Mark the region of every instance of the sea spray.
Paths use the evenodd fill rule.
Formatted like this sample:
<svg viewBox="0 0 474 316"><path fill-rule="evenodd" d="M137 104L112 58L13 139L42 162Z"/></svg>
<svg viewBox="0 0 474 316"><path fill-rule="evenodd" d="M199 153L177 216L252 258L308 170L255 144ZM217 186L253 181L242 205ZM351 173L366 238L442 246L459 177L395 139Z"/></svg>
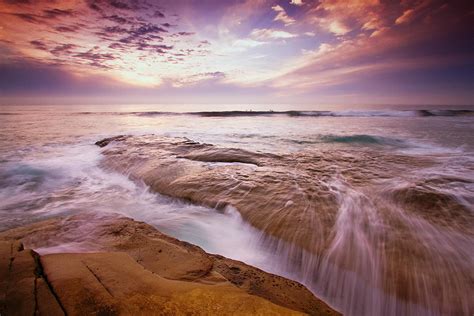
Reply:
<svg viewBox="0 0 474 316"><path fill-rule="evenodd" d="M346 314L362 315L399 314L471 314L474 309L468 293L473 293L473 193L472 136L473 132L472 115L466 112L420 113L413 112L347 113L303 113L229 116L205 116L194 114L139 115L140 109L115 113L109 109L75 111L58 107L53 114L42 107L31 110L27 108L1 117L0 150L1 193L0 206L2 230L53 216L89 212L97 213L97 219L85 225L81 236L55 236L42 251L91 251L94 242L87 239L87 232L109 212L117 212L154 225L164 232L222 254L301 281L315 293ZM101 138L119 135L145 135L184 137L200 143L212 144L217 148L232 147L289 158L275 167L272 163L260 166L232 163L204 162L195 176L201 196L211 203L197 199L194 203L157 194L138 178L129 179L130 169L113 171L97 164L104 154L92 144ZM149 156L151 152L159 153L161 147L148 140L133 150L131 157L136 160L129 167L149 157L156 163L161 156ZM212 179L203 177L206 170L213 170L222 176L210 192L205 190ZM173 167L188 159L165 154ZM266 210L268 216L258 216L260 225L248 220L250 214L260 215ZM235 195L235 205L226 200ZM129 156L119 156L119 160L126 162ZM251 208L238 208L239 203Z"/></svg>

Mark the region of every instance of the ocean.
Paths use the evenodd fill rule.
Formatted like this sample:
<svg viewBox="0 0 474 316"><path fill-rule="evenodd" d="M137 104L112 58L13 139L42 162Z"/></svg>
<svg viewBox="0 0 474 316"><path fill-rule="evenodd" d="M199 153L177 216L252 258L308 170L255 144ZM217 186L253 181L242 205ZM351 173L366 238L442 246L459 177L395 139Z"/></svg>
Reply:
<svg viewBox="0 0 474 316"><path fill-rule="evenodd" d="M333 307L348 315L471 315L474 311L474 121L474 107L392 106L311 108L282 105L179 105L23 106L0 106L0 231L53 217L88 212L97 213L97 219L111 211L151 224L166 234L196 244L208 252L230 257L300 282ZM40 254L64 251L86 252L97 250L87 232L94 228L94 221L85 225L81 235L44 241L44 246L36 249ZM179 166L191 182L176 187L163 176L164 169ZM160 161L155 186L137 171L152 160ZM102 148L94 144L99 140L119 135L129 136L126 142L114 142ZM186 155L173 151L184 144ZM185 199L181 187L192 191ZM191 174L187 167L199 170Z"/></svg>

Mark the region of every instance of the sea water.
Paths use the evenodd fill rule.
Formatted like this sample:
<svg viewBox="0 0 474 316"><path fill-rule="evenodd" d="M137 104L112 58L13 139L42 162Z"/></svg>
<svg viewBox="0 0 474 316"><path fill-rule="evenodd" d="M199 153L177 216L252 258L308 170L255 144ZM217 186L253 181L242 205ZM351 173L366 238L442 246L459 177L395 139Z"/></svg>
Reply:
<svg viewBox="0 0 474 316"><path fill-rule="evenodd" d="M153 134L170 137L185 137L194 141L261 152L280 154L322 150L334 152L346 150L432 158L439 162L432 167L420 170L416 176L421 181L439 177L454 179L433 188L438 192L451 196L473 214L474 192L474 116L471 108L438 107L392 107L316 109L308 106L295 110L295 106L177 105L65 106L0 106L0 231L56 216L65 216L87 211L97 213L97 219L106 212L118 213L149 223L165 233L200 246L209 252L223 255L302 282L331 305L347 314L356 315L442 314L452 310L445 306L443 294L432 294L429 289L419 289L425 303L421 305L392 296L378 286L386 265L380 246L388 236L397 234L396 228L384 226L370 192L359 191L335 176L329 184L338 204L339 211L333 231L333 240L325 257L317 257L289 243L267 236L244 221L238 210L230 206L223 210L217 210L154 193L143 183L130 180L126 175L103 170L99 165L102 151L93 142L109 136ZM473 313L472 295L474 275L474 224L471 217L466 217L468 229L436 226L401 210L392 214L422 244L427 247L431 262L425 268L436 272L430 276L455 285L457 310L467 315ZM86 233L94 227L93 222L83 227L83 235L74 236L74 242L61 240L49 241L49 246L38 250L43 253L63 251L90 251L91 245ZM380 179L379 193L408 185L399 174L389 179ZM330 263L346 260L345 255L349 250L357 266L356 271L349 271ZM410 273L423 274L423 266L406 266Z"/></svg>

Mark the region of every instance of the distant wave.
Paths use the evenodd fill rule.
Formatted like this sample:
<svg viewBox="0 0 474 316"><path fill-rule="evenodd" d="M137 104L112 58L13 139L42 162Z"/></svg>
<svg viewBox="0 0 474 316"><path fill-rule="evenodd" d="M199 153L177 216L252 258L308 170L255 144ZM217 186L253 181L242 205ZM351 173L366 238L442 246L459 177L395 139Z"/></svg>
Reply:
<svg viewBox="0 0 474 316"><path fill-rule="evenodd" d="M129 112L78 112L75 114L84 115L102 114L111 115L130 115L146 117L163 116L190 115L204 117L245 117L268 116L312 117L443 117L474 116L474 110L433 110L354 110L332 111L212 111L190 112L177 112L155 111Z"/></svg>
<svg viewBox="0 0 474 316"><path fill-rule="evenodd" d="M345 135L340 135L329 134L325 135L319 135L304 139L283 139L283 141L300 145L309 145L326 143L327 144L342 144L358 146L385 146L394 147L402 149L407 148L416 147L416 144L400 139L394 138L363 134Z"/></svg>
<svg viewBox="0 0 474 316"><path fill-rule="evenodd" d="M290 116L313 116L320 117L318 116L335 117L417 117L440 116L467 116L474 115L474 110L370 110L362 111L348 110L346 111L296 111L278 112L280 113L284 113Z"/></svg>
<svg viewBox="0 0 474 316"><path fill-rule="evenodd" d="M211 111L207 112L191 112L187 114L202 116L205 117L228 117L249 116L258 116L277 115L281 115L287 113L287 112L262 111L261 111Z"/></svg>
<svg viewBox="0 0 474 316"><path fill-rule="evenodd" d="M402 140L394 138L389 138L385 137L368 135L362 134L357 135L346 135L348 136L340 135L325 135L321 137L321 142L332 143L339 143L372 145L387 145L391 146L404 147L408 145Z"/></svg>
<svg viewBox="0 0 474 316"><path fill-rule="evenodd" d="M356 147L383 147L398 150L402 153L410 155L442 154L447 153L462 153L463 149L459 147L455 148L446 147L439 145L420 142L410 139L403 139L376 135L360 134L343 135L339 134L324 134L322 135L315 135L301 139L284 138L279 140L292 144L305 145L330 144Z"/></svg>
<svg viewBox="0 0 474 316"><path fill-rule="evenodd" d="M164 116L175 115L192 114L190 113L185 113L173 112L155 111L148 111L146 112L121 112L122 115L133 114L131 115L142 116Z"/></svg>
<svg viewBox="0 0 474 316"><path fill-rule="evenodd" d="M238 117L261 116L280 116L284 115L292 117L422 117L445 116L474 116L474 110L386 110L382 111L376 110L370 110L368 111L215 111L193 112L178 113L174 112L133 112L129 114L140 116L151 116L174 115L194 115L204 117Z"/></svg>

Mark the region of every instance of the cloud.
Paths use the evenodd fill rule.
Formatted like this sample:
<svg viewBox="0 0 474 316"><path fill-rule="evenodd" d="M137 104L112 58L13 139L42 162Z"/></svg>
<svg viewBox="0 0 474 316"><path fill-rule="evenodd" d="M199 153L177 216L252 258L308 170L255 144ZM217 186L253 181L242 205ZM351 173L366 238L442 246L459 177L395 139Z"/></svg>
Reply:
<svg viewBox="0 0 474 316"><path fill-rule="evenodd" d="M30 44L35 48L39 50L46 51L48 50L47 45L41 41L37 40L34 40L30 41Z"/></svg>
<svg viewBox="0 0 474 316"><path fill-rule="evenodd" d="M74 12L71 10L63 10L54 8L56 9L46 9L42 11L42 14L32 13L34 12L22 12L6 13L19 18L26 22L38 24L44 24L48 20L52 20L60 18L69 17L73 16Z"/></svg>
<svg viewBox="0 0 474 316"><path fill-rule="evenodd" d="M51 48L50 53L57 56L61 56L66 54L68 55L73 53L73 50L77 48L78 46L74 44L62 44L55 46L52 50Z"/></svg>
<svg viewBox="0 0 474 316"><path fill-rule="evenodd" d="M99 75L131 85L147 87L198 86L197 82L213 84L232 84L241 87L265 87L290 93L310 93L326 87L335 87L358 83L361 78L397 71L397 67L407 72L422 67L435 67L435 62L427 63L420 56L450 65L453 52L472 53L472 32L468 20L472 19L472 9L468 5L448 3L442 0L405 0L398 2L375 0L289 0L276 3L268 0L221 1L203 1L198 4L190 1L108 0L18 2L3 0L0 12L0 45L8 46L16 56L54 67L60 66L74 76L85 77ZM0 56L5 59L0 46Z"/></svg>
<svg viewBox="0 0 474 316"><path fill-rule="evenodd" d="M441 10L446 9L448 4L439 1L433 0L421 0L406 4L408 8L404 10L402 14L395 20L395 25L407 24L412 22L418 17L423 15L443 11Z"/></svg>
<svg viewBox="0 0 474 316"><path fill-rule="evenodd" d="M17 17L27 22L32 23L40 23L40 20L39 20L37 15L25 13L13 13L12 15Z"/></svg>
<svg viewBox="0 0 474 316"><path fill-rule="evenodd" d="M160 54L164 54L168 51L173 49L173 46L168 45L156 44L149 44L141 42L137 44L137 49L140 50L150 50Z"/></svg>
<svg viewBox="0 0 474 316"><path fill-rule="evenodd" d="M304 0L291 0L290 3L291 4L298 6L302 6L304 4L303 1Z"/></svg>
<svg viewBox="0 0 474 316"><path fill-rule="evenodd" d="M96 33L105 39L114 40L117 35L122 36L116 40L122 44L126 44L128 48L135 48L141 50L148 50L164 53L163 49L170 49L173 47L155 43L164 41L163 34L168 33L167 30L157 25L150 23L140 23L136 26L132 26L132 28L125 28L117 25L103 28L101 31Z"/></svg>
<svg viewBox="0 0 474 316"><path fill-rule="evenodd" d="M178 32L177 34L181 36L191 36L197 34L194 32Z"/></svg>
<svg viewBox="0 0 474 316"><path fill-rule="evenodd" d="M232 47L236 49L235 50L239 51L243 51L249 49L249 48L253 48L266 44L266 42L259 41L251 39L238 39L232 43Z"/></svg>
<svg viewBox="0 0 474 316"><path fill-rule="evenodd" d="M303 55L314 57L316 57L324 55L334 50L336 48L332 45L327 43L321 43L317 49L315 50L307 50L303 49L302 51Z"/></svg>
<svg viewBox="0 0 474 316"><path fill-rule="evenodd" d="M153 17L164 18L165 18L165 16L161 11L157 10L156 9L153 15Z"/></svg>
<svg viewBox="0 0 474 316"><path fill-rule="evenodd" d="M362 29L365 30L378 30L382 28L383 28L383 23L380 18L376 17L373 17L362 25Z"/></svg>
<svg viewBox="0 0 474 316"><path fill-rule="evenodd" d="M114 7L118 9L127 10L131 10L132 8L125 2L118 1L114 0L109 1L109 3L112 7Z"/></svg>
<svg viewBox="0 0 474 316"><path fill-rule="evenodd" d="M112 61L116 59L117 59L117 57L110 53L102 53L97 51L97 49L91 49L84 52L80 52L72 56L83 60L90 65L95 67L104 68L111 68L107 64L108 61Z"/></svg>
<svg viewBox="0 0 474 316"><path fill-rule="evenodd" d="M128 85L107 77L99 76L75 76L63 67L33 62L26 60L17 60L16 62L4 63L0 62L0 102L12 104L93 104L112 103L116 104L135 103L164 102L171 103L181 100L188 103L196 102L211 103L217 97L224 100L230 95L234 96L231 102L264 102L264 96L268 95L268 89L260 88L244 88L234 85L225 84L221 81L226 77L225 73L217 71L203 72L196 73L189 82L173 83L174 79L165 79L161 87L140 87Z"/></svg>
<svg viewBox="0 0 474 316"><path fill-rule="evenodd" d="M402 15L396 19L395 24L402 24L410 22L414 17L415 15L415 10L413 9L409 9L405 11L404 11Z"/></svg>
<svg viewBox="0 0 474 316"><path fill-rule="evenodd" d="M327 87L338 87L383 77L391 78L400 73L421 73L430 69L452 68L458 65L474 64L474 59L468 57L470 53L469 45L463 44L469 33L462 31L468 23L469 18L468 14L460 15L454 10L434 10L425 10L425 17L418 19L424 22L419 23L408 32L404 28L392 27L381 27L370 33L366 33L362 30L358 32L348 33L342 38L337 38L331 42L322 44L315 50L304 50L299 60L287 65L282 65L285 73L270 83L280 89L290 88L301 91L313 91ZM387 80L395 85L399 83ZM391 16L397 16L396 12ZM394 17L391 23L395 23Z"/></svg>
<svg viewBox="0 0 474 316"><path fill-rule="evenodd" d="M135 11L140 9L142 1L132 1L128 0L124 1L112 0L86 0L87 6L92 10L98 12L104 12L113 10L124 11Z"/></svg>
<svg viewBox="0 0 474 316"><path fill-rule="evenodd" d="M97 34L124 34L131 33L131 31L129 31L129 29L116 25L112 26L108 26L104 28L103 28L102 32L98 32Z"/></svg>
<svg viewBox="0 0 474 316"><path fill-rule="evenodd" d="M152 33L167 33L168 31L156 25L149 23L141 26L137 29L132 31L131 34L135 36L140 36Z"/></svg>
<svg viewBox="0 0 474 316"><path fill-rule="evenodd" d="M276 5L271 7L273 11L277 12L277 15L275 16L274 21L278 21L282 22L285 26L288 26L293 24L296 22L295 19L292 18L288 16L284 8L279 5Z"/></svg>
<svg viewBox="0 0 474 316"><path fill-rule="evenodd" d="M58 26L54 28L59 32L70 33L76 32L80 27L78 26Z"/></svg>
<svg viewBox="0 0 474 316"><path fill-rule="evenodd" d="M97 4L91 1L88 1L88 7L93 10L99 12L103 11L102 10L102 8Z"/></svg>
<svg viewBox="0 0 474 316"><path fill-rule="evenodd" d="M216 83L226 78L226 74L224 72L216 71L215 72L211 72L199 73L189 76L185 78L170 79L166 80L175 88L179 87L196 85L197 84L201 84L205 82L209 83L210 82Z"/></svg>
<svg viewBox="0 0 474 316"><path fill-rule="evenodd" d="M180 48L194 46L196 50L191 49L189 55L178 57L182 63L193 54L200 56L206 55L205 49L197 47L205 44L199 43L201 39L191 40L176 44L177 38L173 36L190 36L196 34L177 25L178 19L177 14L171 14L168 22L164 13L168 9L145 0L93 0L81 2L67 1L62 2L40 1L34 4L11 2L2 5L0 24L0 41L9 44L19 56L23 56L52 65L62 65L75 74L83 76L101 73L128 82L144 82L148 85L158 82L165 72L171 72L169 65L161 66L160 71L156 71L156 63L165 62L168 55L173 56ZM171 34L166 27L176 27L176 32ZM33 28L30 23L40 25Z"/></svg>
<svg viewBox="0 0 474 316"><path fill-rule="evenodd" d="M330 32L336 35L344 35L352 30L348 27L342 22L337 20L333 20L335 21L330 22L328 28Z"/></svg>
<svg viewBox="0 0 474 316"><path fill-rule="evenodd" d="M108 47L115 50L124 50L125 46L123 44L119 43L113 43L108 46Z"/></svg>
<svg viewBox="0 0 474 316"><path fill-rule="evenodd" d="M71 10L63 10L55 8L56 9L51 9L43 10L44 14L43 17L46 18L51 19L55 19L59 17L69 17L73 15L73 11Z"/></svg>
<svg viewBox="0 0 474 316"><path fill-rule="evenodd" d="M119 24L123 24L130 23L127 19L122 16L116 15L112 15L110 16L104 15L103 18Z"/></svg>
<svg viewBox="0 0 474 316"><path fill-rule="evenodd" d="M338 36L345 35L350 32L362 30L376 30L384 26L384 22L382 18L384 7L378 0L356 0L352 1L336 0L321 0L318 4L312 7L307 13L305 21L315 25L322 30Z"/></svg>
<svg viewBox="0 0 474 316"><path fill-rule="evenodd" d="M279 39L288 39L298 37L298 36L299 35L288 32L280 30L268 29L254 29L250 34L250 36L254 39L261 41L265 41Z"/></svg>

